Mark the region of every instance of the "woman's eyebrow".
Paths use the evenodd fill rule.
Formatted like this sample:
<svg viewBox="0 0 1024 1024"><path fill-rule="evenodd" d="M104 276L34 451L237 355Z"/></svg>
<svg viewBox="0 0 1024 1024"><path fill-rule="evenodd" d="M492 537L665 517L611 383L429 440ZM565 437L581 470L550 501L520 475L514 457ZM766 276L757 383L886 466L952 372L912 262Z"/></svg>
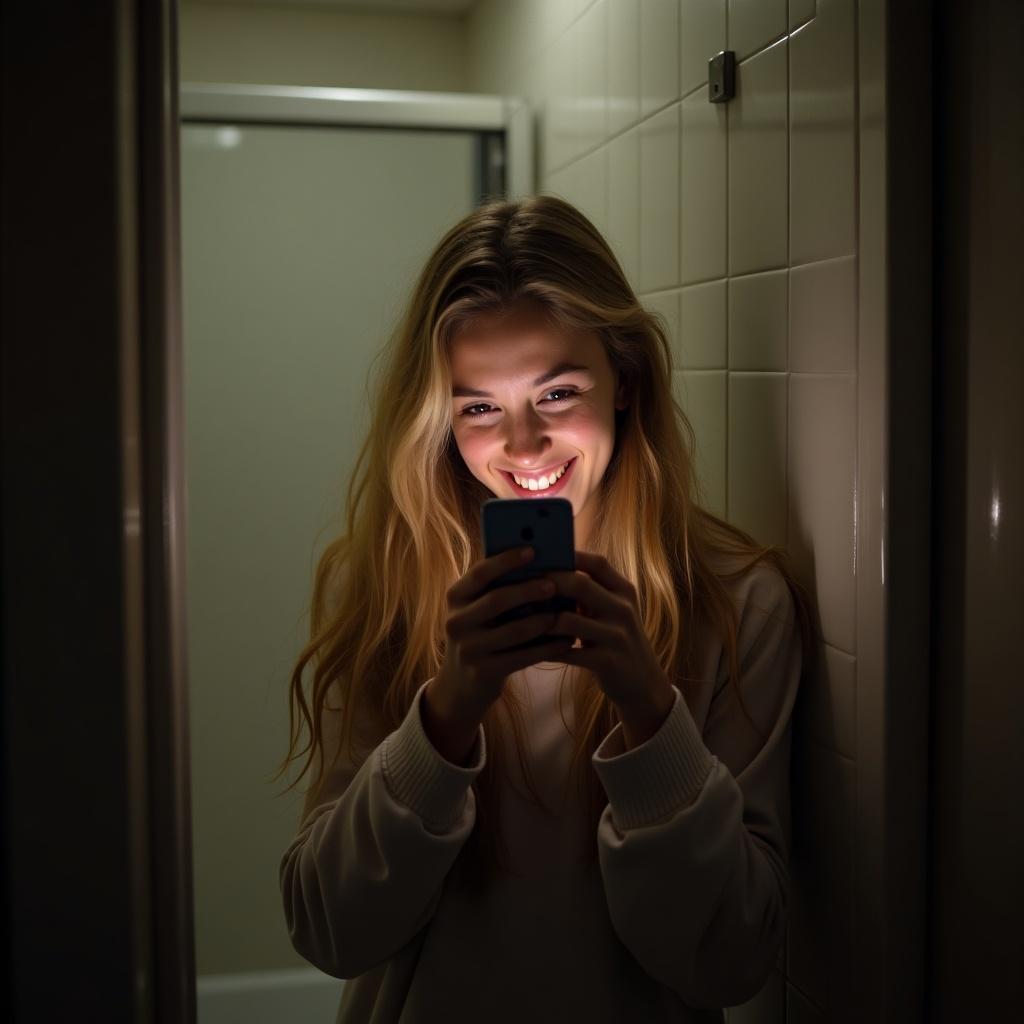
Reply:
<svg viewBox="0 0 1024 1024"><path fill-rule="evenodd" d="M532 386L537 387L564 373L579 372L590 372L590 367L563 362L534 380ZM453 387L452 397L493 397L490 392L462 387Z"/></svg>

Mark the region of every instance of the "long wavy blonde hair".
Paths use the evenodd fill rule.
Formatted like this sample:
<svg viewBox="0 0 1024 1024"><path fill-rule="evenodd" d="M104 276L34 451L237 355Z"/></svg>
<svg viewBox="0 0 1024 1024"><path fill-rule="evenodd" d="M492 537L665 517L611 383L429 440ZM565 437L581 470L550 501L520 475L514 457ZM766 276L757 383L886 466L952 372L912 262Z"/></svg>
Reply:
<svg viewBox="0 0 1024 1024"><path fill-rule="evenodd" d="M598 494L601 505L588 545L637 587L642 626L669 678L690 701L708 628L722 638L736 695L751 727L756 729L740 694L737 661L737 613L724 584L763 560L781 571L794 598L807 659L814 638L809 599L793 575L784 549L764 545L705 509L694 469L694 430L671 392L673 358L663 319L641 306L608 244L583 213L556 195L542 195L518 200L486 202L451 227L429 257L387 347L371 399L371 421L348 488L345 531L327 546L317 566L310 609L311 637L299 655L290 682L290 746L280 770L307 754L295 787L320 752L320 774L309 786L315 788L325 773L322 714L340 714L341 743L334 756L351 745L353 722L362 708L390 732L404 719L418 686L438 672L444 656L447 589L481 557L479 505L493 494L466 468L453 438L449 351L453 338L477 319L530 304L567 329L597 332L613 367L624 375L628 408L616 413L616 442ZM498 780L509 755L497 716L507 717L526 784L542 808L524 753L522 707L508 686L483 719L488 758L475 783L476 826L459 857L459 877L479 885L495 870L507 869L507 849L500 831ZM569 775L587 808L591 838L607 800L589 757L620 718L588 670L573 672L573 753ZM739 559L736 571L716 576L708 556L716 552ZM303 684L304 669L313 666L309 698ZM341 707L325 704L332 688ZM303 726L309 733L306 745L298 751Z"/></svg>

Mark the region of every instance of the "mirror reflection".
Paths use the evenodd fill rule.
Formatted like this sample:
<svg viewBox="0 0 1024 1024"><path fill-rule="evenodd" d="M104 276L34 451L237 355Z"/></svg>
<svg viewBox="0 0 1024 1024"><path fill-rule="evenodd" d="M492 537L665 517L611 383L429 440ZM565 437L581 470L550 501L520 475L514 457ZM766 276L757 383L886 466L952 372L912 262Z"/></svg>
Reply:
<svg viewBox="0 0 1024 1024"><path fill-rule="evenodd" d="M815 936L818 832L790 812L833 795L802 788L824 751L843 757L853 719L813 680L843 671L825 660L823 626L840 652L846 618L819 618L817 580L828 573L827 615L852 585L852 445L854 255L841 210L819 218L819 236L789 206L788 49L842 2L797 17L791 3L755 5L736 18L737 98L711 102L706 62L726 47L724 3L571 2L185 3L180 4L181 187L188 496L188 587L196 953L200 1021L671 1020L785 1020L787 935ZM820 38L852 54L852 29ZM830 374L787 387L789 371ZM372 95L315 92L323 87L382 90ZM509 500L484 528L484 504ZM567 503L568 538L557 526L558 502Z"/></svg>

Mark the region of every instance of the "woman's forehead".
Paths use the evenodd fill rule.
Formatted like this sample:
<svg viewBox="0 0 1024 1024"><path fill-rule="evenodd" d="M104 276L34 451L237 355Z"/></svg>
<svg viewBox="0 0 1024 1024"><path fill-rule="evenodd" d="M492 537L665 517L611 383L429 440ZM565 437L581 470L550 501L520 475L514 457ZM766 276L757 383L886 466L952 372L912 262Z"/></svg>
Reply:
<svg viewBox="0 0 1024 1024"><path fill-rule="evenodd" d="M490 366L497 370L496 364L513 364L520 366L526 363L573 360L591 363L600 359L602 348L595 332L568 332L550 324L521 322L475 326L460 333L452 343L452 365L468 369Z"/></svg>

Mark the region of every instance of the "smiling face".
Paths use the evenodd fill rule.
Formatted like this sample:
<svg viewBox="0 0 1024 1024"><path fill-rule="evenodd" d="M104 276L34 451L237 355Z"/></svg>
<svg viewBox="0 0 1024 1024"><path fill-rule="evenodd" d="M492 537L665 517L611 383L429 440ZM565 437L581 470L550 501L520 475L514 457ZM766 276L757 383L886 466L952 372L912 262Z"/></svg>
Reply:
<svg viewBox="0 0 1024 1024"><path fill-rule="evenodd" d="M452 422L455 440L468 469L498 498L557 496L569 500L573 507L576 548L585 550L596 509L595 494L612 455L615 437L615 410L626 408L624 390L596 333L567 335L535 314L524 313L465 330L453 341L450 354L453 387ZM564 470L553 486L535 485ZM521 484L533 479L536 490Z"/></svg>

